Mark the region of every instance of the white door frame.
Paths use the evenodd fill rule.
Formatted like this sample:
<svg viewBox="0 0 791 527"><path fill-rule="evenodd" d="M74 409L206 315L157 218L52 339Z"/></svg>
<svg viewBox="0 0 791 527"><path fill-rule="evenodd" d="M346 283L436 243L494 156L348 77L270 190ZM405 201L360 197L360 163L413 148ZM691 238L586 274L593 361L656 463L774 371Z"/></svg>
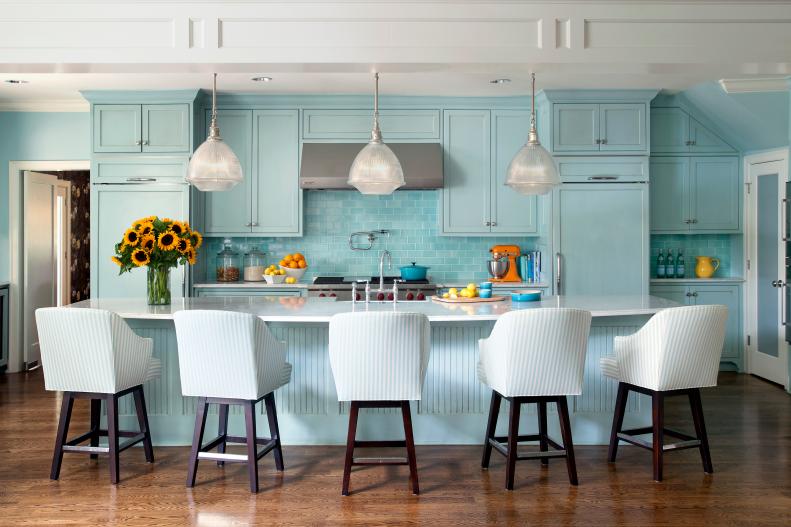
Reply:
<svg viewBox="0 0 791 527"><path fill-rule="evenodd" d="M746 335L753 336L749 344L745 343L745 363L747 372L764 377L761 373L770 368L782 369L782 374L774 379L779 381L789 390L788 346L781 348L778 362L768 365L759 360L756 350L757 342L757 265L749 265L753 262L757 262L757 242L751 235L755 220L754 216L757 212L753 203L757 196L751 171L751 166L771 163L776 166L782 187L782 195L785 196L785 184L789 179L789 149L779 149L745 156L743 169L745 185L744 201L745 205L744 238L744 266L746 278L744 299ZM781 249L779 256L778 268L783 269L783 263L785 248ZM779 214L780 227L779 232L784 232L784 213ZM785 343L785 335L781 328L778 329L781 346ZM781 302L785 302L784 293L781 297ZM784 279L784 272L777 277Z"/></svg>
<svg viewBox="0 0 791 527"><path fill-rule="evenodd" d="M20 335L23 335L23 316L21 295L23 291L23 270L21 237L22 227L23 171L90 170L90 160L66 160L64 161L9 161L9 220L10 300L9 349L8 372L14 372L21 371L24 366L24 355L20 341Z"/></svg>

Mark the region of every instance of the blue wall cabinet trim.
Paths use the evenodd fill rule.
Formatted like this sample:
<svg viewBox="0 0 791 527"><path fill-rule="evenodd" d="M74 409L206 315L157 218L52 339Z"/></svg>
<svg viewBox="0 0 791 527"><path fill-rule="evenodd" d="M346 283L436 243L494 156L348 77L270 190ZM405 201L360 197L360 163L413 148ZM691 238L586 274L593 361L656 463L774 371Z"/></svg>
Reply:
<svg viewBox="0 0 791 527"><path fill-rule="evenodd" d="M144 104L142 108L142 151L153 153L187 153L191 152L190 137L190 104Z"/></svg>
<svg viewBox="0 0 791 527"><path fill-rule="evenodd" d="M300 158L299 137L299 110L257 110L253 112L253 165L255 169L255 178L253 182L253 201L252 232L260 234L291 236L302 236L302 192L298 182Z"/></svg>
<svg viewBox="0 0 791 527"><path fill-rule="evenodd" d="M600 105L599 129L600 151L635 151L639 152L646 151L648 147L646 136L647 131L646 120L646 104L619 104L609 103Z"/></svg>
<svg viewBox="0 0 791 527"><path fill-rule="evenodd" d="M496 234L512 234L516 235L533 234L538 232L537 197L521 195L509 187L505 186L508 165L520 148L525 144L530 125L530 111L512 111L508 112L496 111L491 114L493 120L491 146L492 152L491 203L491 233Z"/></svg>
<svg viewBox="0 0 791 527"><path fill-rule="evenodd" d="M692 217L690 206L689 188L690 160L685 157L651 158L650 165L651 224L651 231L657 233L689 233L691 226L689 222Z"/></svg>
<svg viewBox="0 0 791 527"><path fill-rule="evenodd" d="M93 106L93 152L120 153L142 152L142 137L141 133L142 115L142 107L138 104L98 104Z"/></svg>
<svg viewBox="0 0 791 527"><path fill-rule="evenodd" d="M692 157L690 171L690 189L691 209L693 213L693 222L690 230L697 232L739 232L741 227L741 209L740 205L741 197L741 189L738 162L738 157Z"/></svg>
<svg viewBox="0 0 791 527"><path fill-rule="evenodd" d="M445 110L444 115L444 134L443 138L444 160L444 188L442 189L443 233L450 234L481 234L490 232L491 183L490 178L491 163L490 124L491 117L489 110Z"/></svg>
<svg viewBox="0 0 791 527"><path fill-rule="evenodd" d="M94 156L92 160L91 179L95 183L173 183L182 184L186 176L189 160L187 156L175 156L171 157L155 156Z"/></svg>
<svg viewBox="0 0 791 527"><path fill-rule="evenodd" d="M689 117L684 111L679 108L653 108L651 111L651 151L653 154L660 153L684 153L689 152Z"/></svg>
<svg viewBox="0 0 791 527"><path fill-rule="evenodd" d="M365 141L369 139L372 125L372 110L366 109L350 109L346 110L328 109L305 109L303 113L303 139L327 139L356 140ZM401 142L408 140L440 140L440 112L436 110L380 110L380 124L385 140L397 140Z"/></svg>
<svg viewBox="0 0 791 527"><path fill-rule="evenodd" d="M734 153L737 151L717 135L695 119L691 117L689 119L689 128L690 132L689 137L691 143L690 147L690 151L694 153Z"/></svg>
<svg viewBox="0 0 791 527"><path fill-rule="evenodd" d="M599 143L600 113L598 104L553 104L553 151L558 152L576 152L599 151Z"/></svg>
<svg viewBox="0 0 791 527"><path fill-rule="evenodd" d="M219 109L217 117L223 139L237 156L241 164L244 177L244 181L228 191L218 192L197 192L197 198L203 201L203 223L204 235L215 236L243 234L250 234L252 229L253 183L255 178L252 169L253 127L253 110L225 110ZM210 112L206 111L207 126L210 119Z"/></svg>
<svg viewBox="0 0 791 527"><path fill-rule="evenodd" d="M151 215L176 219L189 219L189 186L185 184L101 184L92 184L91 195L91 298L144 298L146 294L146 268L140 268L119 276L117 266L109 259L114 253L114 248L134 220ZM182 265L171 270L171 292L174 298L183 296L186 272Z"/></svg>

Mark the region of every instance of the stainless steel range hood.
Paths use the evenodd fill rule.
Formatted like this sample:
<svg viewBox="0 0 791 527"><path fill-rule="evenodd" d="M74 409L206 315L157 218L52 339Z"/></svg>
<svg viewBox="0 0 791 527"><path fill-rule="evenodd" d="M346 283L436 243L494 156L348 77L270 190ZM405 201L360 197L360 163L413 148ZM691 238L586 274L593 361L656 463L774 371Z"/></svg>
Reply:
<svg viewBox="0 0 791 527"><path fill-rule="evenodd" d="M351 165L358 152L364 147L365 143L303 143L300 177L300 187L304 189L328 189L355 190L346 183ZM436 143L387 143L401 163L406 184L398 190L436 189L443 187L443 158L441 145Z"/></svg>

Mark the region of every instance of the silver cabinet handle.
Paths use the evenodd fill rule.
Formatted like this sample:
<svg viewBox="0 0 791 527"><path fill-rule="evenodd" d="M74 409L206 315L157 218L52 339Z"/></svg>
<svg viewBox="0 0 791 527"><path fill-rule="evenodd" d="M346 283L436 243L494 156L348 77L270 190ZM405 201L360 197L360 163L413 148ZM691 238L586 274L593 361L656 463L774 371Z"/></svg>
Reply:
<svg viewBox="0 0 791 527"><path fill-rule="evenodd" d="M126 179L127 182L155 182L158 180L155 178L135 177L131 177Z"/></svg>
<svg viewBox="0 0 791 527"><path fill-rule="evenodd" d="M136 140L135 143L135 145L140 146L143 144L142 140Z"/></svg>
<svg viewBox="0 0 791 527"><path fill-rule="evenodd" d="M616 181L620 178L617 176L589 176L587 179L590 181Z"/></svg>
<svg viewBox="0 0 791 527"><path fill-rule="evenodd" d="M259 225L259 223L257 222L252 222L251 226L254 227L258 227Z"/></svg>
<svg viewBox="0 0 791 527"><path fill-rule="evenodd" d="M561 264L562 257L561 253L557 252L556 255L556 284L557 294L560 295L561 293L561 286L562 282L561 278L562 272L562 262Z"/></svg>
<svg viewBox="0 0 791 527"><path fill-rule="evenodd" d="M247 222L249 223L245 224L245 227L252 227L252 223L251 222Z"/></svg>
<svg viewBox="0 0 791 527"><path fill-rule="evenodd" d="M598 145L601 144L601 139L595 139L594 143Z"/></svg>
<svg viewBox="0 0 791 527"><path fill-rule="evenodd" d="M603 139L599 142L602 144L607 144L607 139Z"/></svg>
<svg viewBox="0 0 791 527"><path fill-rule="evenodd" d="M692 293L693 298L694 297L697 297L698 296L698 292L696 291Z"/></svg>
<svg viewBox="0 0 791 527"><path fill-rule="evenodd" d="M492 227L497 226L497 222L493 221L491 222L490 223Z"/></svg>
<svg viewBox="0 0 791 527"><path fill-rule="evenodd" d="M488 227L489 226L491 226L492 221L486 221L485 220L484 225Z"/></svg>
<svg viewBox="0 0 791 527"><path fill-rule="evenodd" d="M148 140L144 140L146 141L143 141L143 145L149 145L149 141Z"/></svg>
<svg viewBox="0 0 791 527"><path fill-rule="evenodd" d="M684 220L684 223L686 224L690 224L693 222L691 221L693 220L688 219Z"/></svg>
<svg viewBox="0 0 791 527"><path fill-rule="evenodd" d="M691 218L690 223L695 224L699 223L697 219L692 219Z"/></svg>

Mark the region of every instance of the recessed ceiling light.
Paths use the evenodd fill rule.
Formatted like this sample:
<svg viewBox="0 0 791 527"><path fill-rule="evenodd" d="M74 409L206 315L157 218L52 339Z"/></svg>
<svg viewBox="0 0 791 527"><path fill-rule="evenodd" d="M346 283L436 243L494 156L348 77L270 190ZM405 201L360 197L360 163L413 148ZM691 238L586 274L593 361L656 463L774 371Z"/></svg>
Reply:
<svg viewBox="0 0 791 527"><path fill-rule="evenodd" d="M272 77L264 76L256 76L258 77L253 77L251 80L255 82L270 82L273 80Z"/></svg>
<svg viewBox="0 0 791 527"><path fill-rule="evenodd" d="M506 78L499 78L488 81L492 84L503 84L510 83L512 79Z"/></svg>
<svg viewBox="0 0 791 527"><path fill-rule="evenodd" d="M28 82L27 80L13 79L8 79L4 80L4 83L9 84L16 85L23 84L27 84Z"/></svg>

